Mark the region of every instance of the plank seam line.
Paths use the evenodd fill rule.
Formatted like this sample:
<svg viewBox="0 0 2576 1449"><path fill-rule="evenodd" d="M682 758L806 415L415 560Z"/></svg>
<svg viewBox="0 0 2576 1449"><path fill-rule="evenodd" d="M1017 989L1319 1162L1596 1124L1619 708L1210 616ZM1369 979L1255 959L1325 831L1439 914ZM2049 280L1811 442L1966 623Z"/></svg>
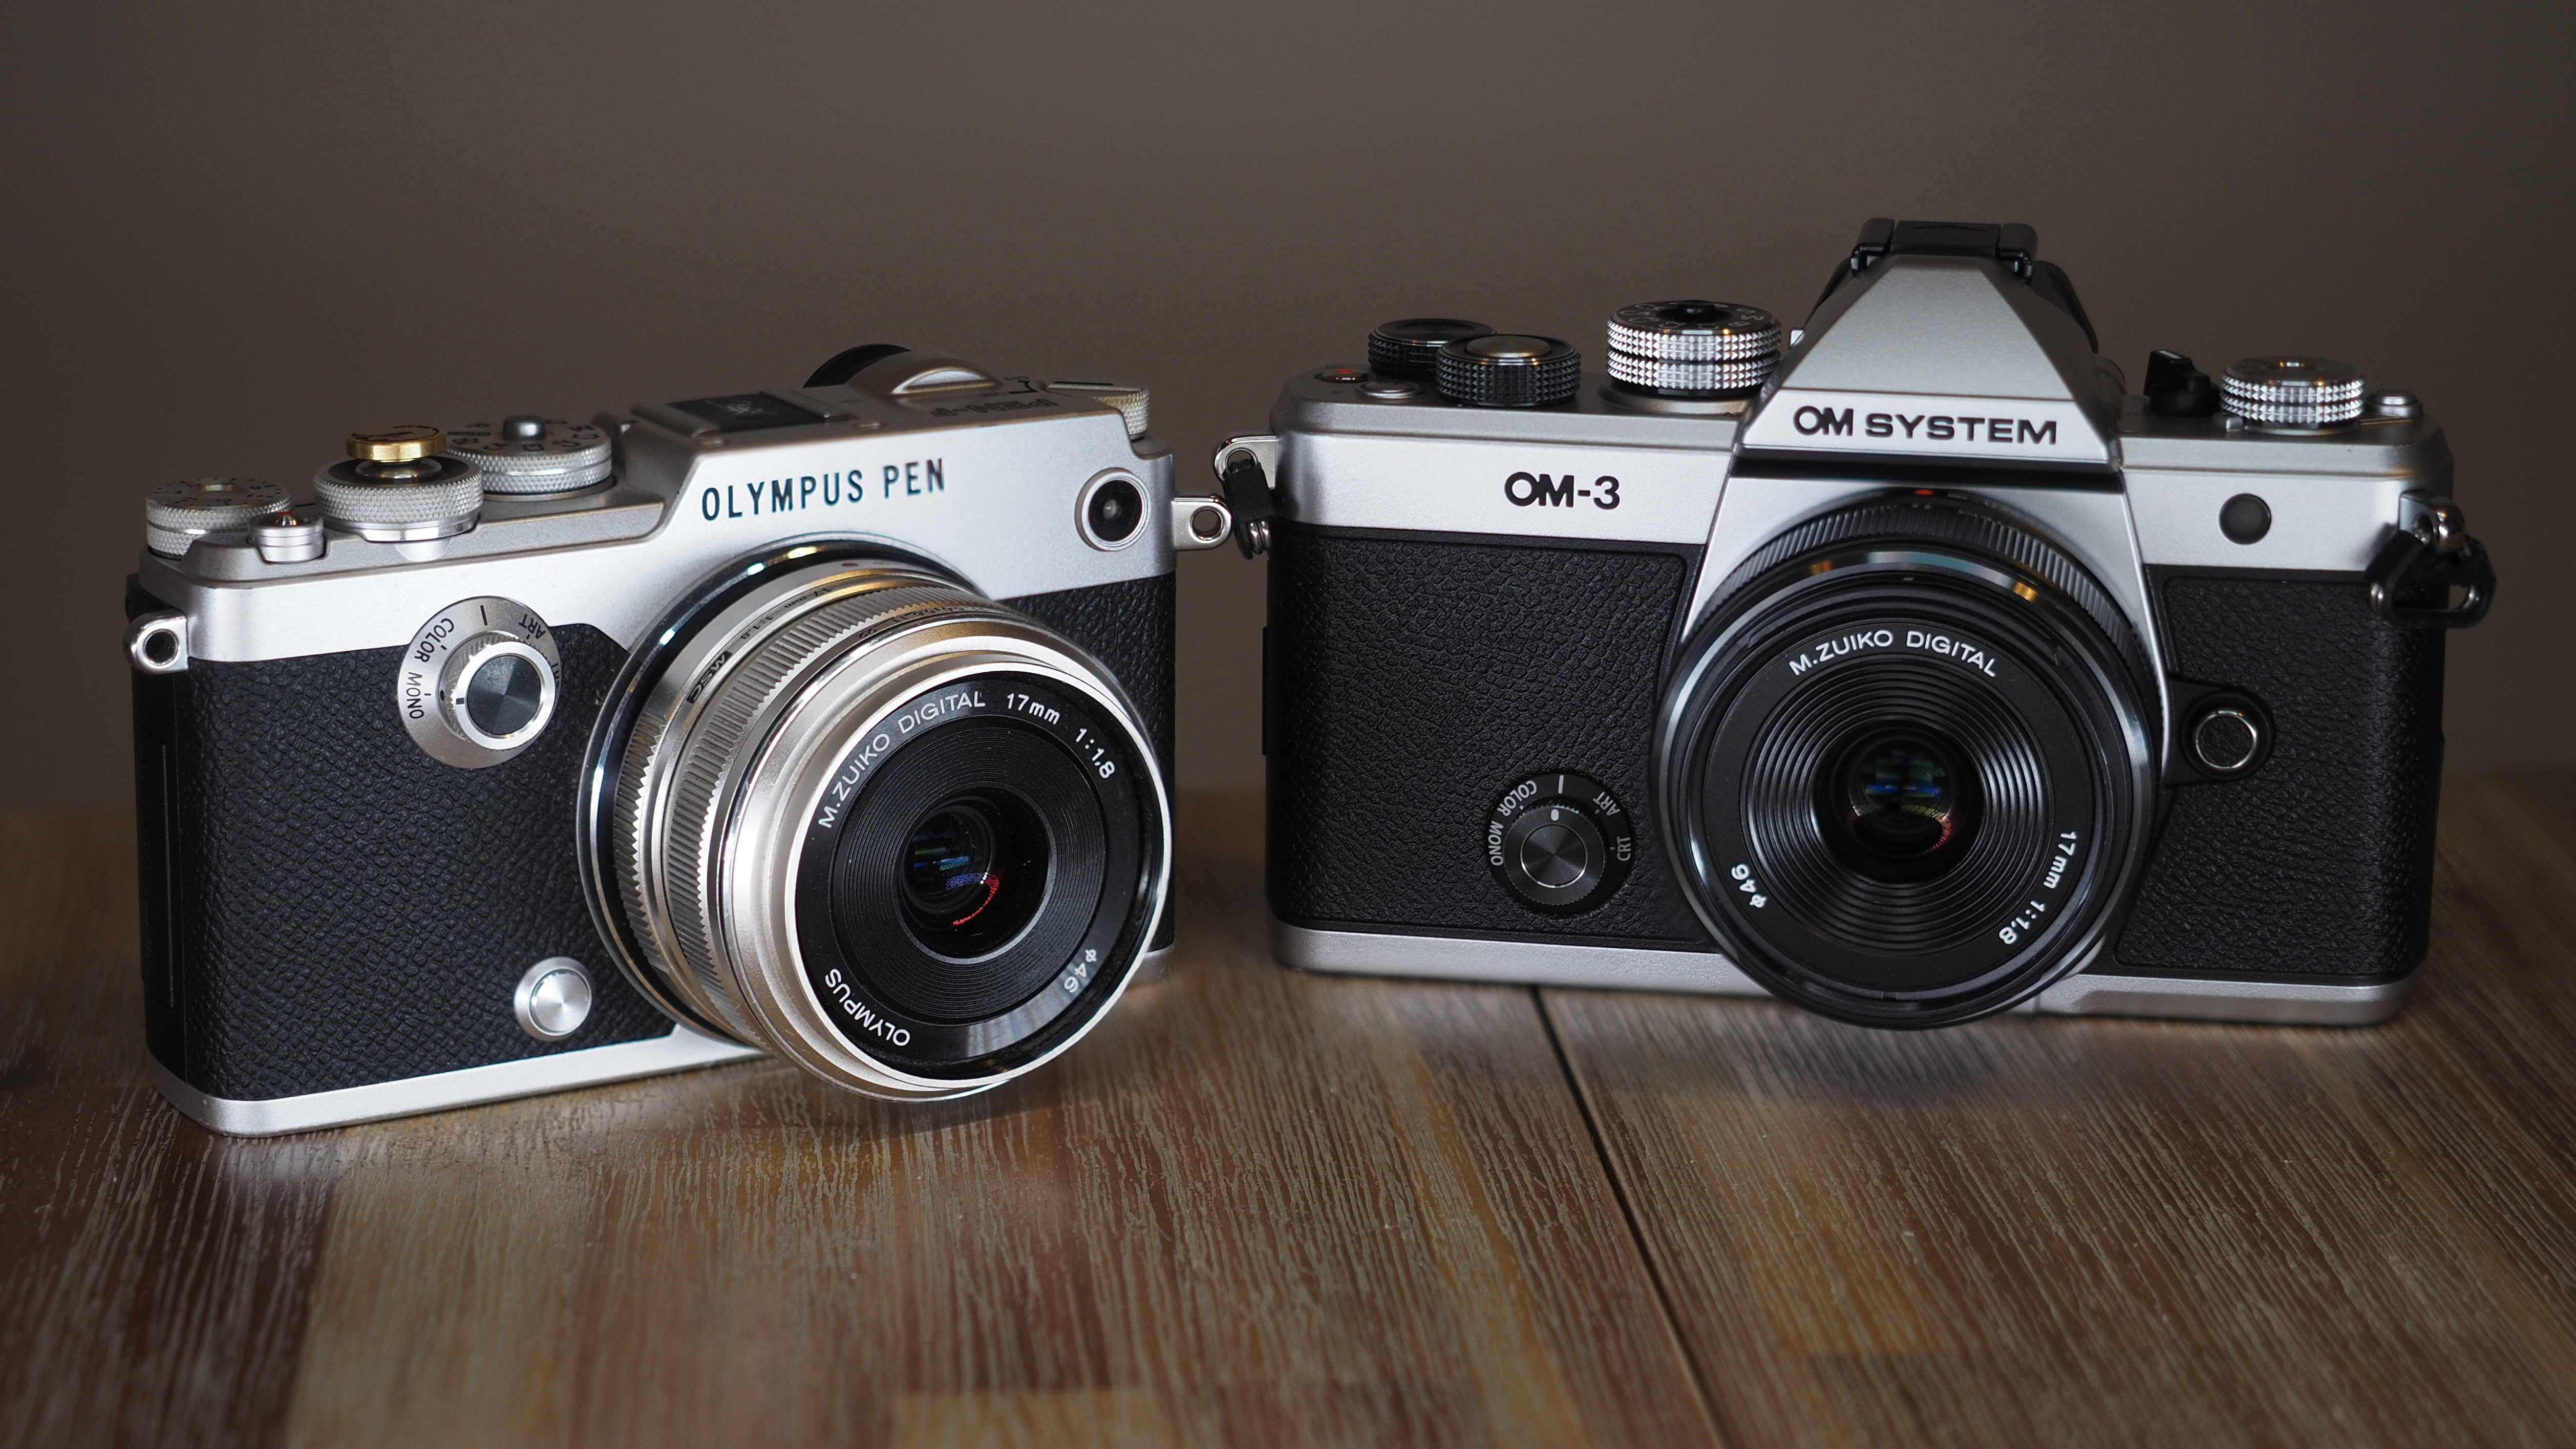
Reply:
<svg viewBox="0 0 2576 1449"><path fill-rule="evenodd" d="M1543 987L1529 987L1548 1040L1574 1098L1604 1176L1614 1196L1638 1258L1653 1289L1668 1334L1687 1369L1694 1396L1714 1442L1725 1443L1713 1407L1711 1391L1704 1368L1681 1327L1672 1296L1648 1242L1599 1123L1586 1085L1575 1069L1556 1024L1551 1003Z"/></svg>

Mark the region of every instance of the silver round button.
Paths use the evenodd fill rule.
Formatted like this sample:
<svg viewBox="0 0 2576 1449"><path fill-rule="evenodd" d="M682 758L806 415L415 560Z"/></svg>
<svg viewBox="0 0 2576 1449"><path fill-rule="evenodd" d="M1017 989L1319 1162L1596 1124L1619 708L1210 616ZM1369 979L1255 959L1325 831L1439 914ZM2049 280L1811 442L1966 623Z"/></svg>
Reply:
<svg viewBox="0 0 2576 1449"><path fill-rule="evenodd" d="M536 963L520 980L513 997L514 1014L522 1029L539 1040L554 1041L570 1036L582 1026L592 1006L594 989L582 964L569 957L551 957Z"/></svg>
<svg viewBox="0 0 2576 1449"><path fill-rule="evenodd" d="M2261 737L2259 726L2248 714L2235 708L2221 707L2204 711L2194 723L2191 734L2194 756L2203 767L2214 774L2229 775L2240 773L2253 764L2260 749Z"/></svg>

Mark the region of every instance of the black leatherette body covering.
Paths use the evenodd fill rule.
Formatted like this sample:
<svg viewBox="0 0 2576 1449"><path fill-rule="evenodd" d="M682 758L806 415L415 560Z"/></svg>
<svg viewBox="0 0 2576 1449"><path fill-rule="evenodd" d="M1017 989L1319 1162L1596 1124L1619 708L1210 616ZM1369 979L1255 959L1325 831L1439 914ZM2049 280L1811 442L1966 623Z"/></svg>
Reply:
<svg viewBox="0 0 2576 1449"><path fill-rule="evenodd" d="M1084 648L1108 668L1128 694L1149 734L1167 793L1175 790L1174 661L1174 575L1168 573L1141 579L1000 601ZM1168 905L1150 949L1169 947L1175 938L1175 913Z"/></svg>
<svg viewBox="0 0 2576 1449"><path fill-rule="evenodd" d="M2365 583L2237 579L2179 574L2163 581L2168 666L2177 676L2244 691L2267 707L2276 733L2269 759L2242 781L2178 787L2114 954L2121 966L2145 970L2383 977L2412 970L2426 954L2442 749L2443 631L2395 629L2372 614Z"/></svg>
<svg viewBox="0 0 2576 1449"><path fill-rule="evenodd" d="M1625 883L1600 907L1572 917L1545 916L1522 905L1494 877L1484 858L1484 821L1505 790L1539 770L1577 770L1603 782L1634 815L1640 843L1652 841L1650 768L1662 663L1691 570L1680 553L1363 536L1277 524L1270 556L1266 675L1269 899L1276 914L1299 925L1692 945L1705 941L1654 845L1644 849Z"/></svg>
<svg viewBox="0 0 2576 1449"><path fill-rule="evenodd" d="M596 937L577 878L572 838L575 783L588 731L624 653L595 628L558 627L564 687L553 723L525 753L492 768L466 771L431 760L410 738L396 714L397 648L246 663L197 660L183 674L135 677L138 808L143 838L147 1027L153 1051L182 1081L217 1097L263 1101L665 1035L672 1024L628 986ZM586 966L596 997L584 1026L559 1044L537 1041L516 1025L511 997L529 966L561 954Z"/></svg>

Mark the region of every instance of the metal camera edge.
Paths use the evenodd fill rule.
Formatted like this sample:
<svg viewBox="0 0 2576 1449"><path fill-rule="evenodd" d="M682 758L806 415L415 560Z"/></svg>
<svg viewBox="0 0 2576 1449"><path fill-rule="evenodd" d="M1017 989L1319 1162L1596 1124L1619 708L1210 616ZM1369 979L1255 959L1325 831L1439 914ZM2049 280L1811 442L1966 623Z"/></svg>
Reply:
<svg viewBox="0 0 2576 1449"><path fill-rule="evenodd" d="M1036 382L937 355L875 345L837 357L803 386L640 406L595 417L362 432L303 489L212 478L156 488L146 506L148 549L129 584L150 1071L165 1097L217 1131L265 1136L736 1060L775 1050L846 1088L907 1099L981 1090L1048 1061L1097 1023L1148 956L1169 946L1172 573L1175 550L1221 544L1230 521L1217 499L1175 497L1170 449L1151 435L1141 386ZM914 868L875 803L898 795L957 855ZM990 880L957 929L904 925L943 884L972 897ZM619 877L662 869L643 899ZM698 830L690 851L652 832ZM1018 1017L991 993L1029 992Z"/></svg>
<svg viewBox="0 0 2576 1449"><path fill-rule="evenodd" d="M1275 950L1290 965L1333 971L1780 996L1871 1025L1934 1025L2003 1009L2355 1024L2398 1011L2424 953L2439 778L2442 639L2492 602L2494 575L2452 501L2449 447L2414 395L2320 358L2252 358L2213 377L2165 352L2133 392L2027 226L1871 221L1802 328L1785 330L1757 308L1696 301L1625 306L1611 318L1609 367L1580 371L1570 345L1449 319L1409 318L1371 333L1369 362L1292 376L1262 433L1217 448L1241 543L1270 557L1264 707ZM1834 835L1836 754L1921 725L1881 754L1958 785L1938 833L1953 862L1882 859ZM1798 701L1874 669L1884 676L1804 715ZM2081 831L2041 827L2063 799L2090 792ZM1506 845L1571 880L1555 887L1502 856ZM1561 812L1535 846L1529 808ZM1922 906L1947 889L1966 917Z"/></svg>

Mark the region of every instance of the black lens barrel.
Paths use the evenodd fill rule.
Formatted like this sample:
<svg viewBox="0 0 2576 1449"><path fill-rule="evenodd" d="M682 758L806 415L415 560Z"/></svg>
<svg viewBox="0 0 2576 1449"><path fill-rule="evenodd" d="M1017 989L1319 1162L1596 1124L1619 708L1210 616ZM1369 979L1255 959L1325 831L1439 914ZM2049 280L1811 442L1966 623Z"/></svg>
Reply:
<svg viewBox="0 0 2576 1449"><path fill-rule="evenodd" d="M1841 1019L1882 1026L1930 1026L1999 1011L2041 989L2092 950L2141 852L2153 794L2153 730L2145 702L2156 697L2143 645L2098 582L2032 524L1980 499L1908 491L1877 496L1788 531L1731 574L1680 656L1658 746L1659 804L1692 906L1742 969L1775 994Z"/></svg>

